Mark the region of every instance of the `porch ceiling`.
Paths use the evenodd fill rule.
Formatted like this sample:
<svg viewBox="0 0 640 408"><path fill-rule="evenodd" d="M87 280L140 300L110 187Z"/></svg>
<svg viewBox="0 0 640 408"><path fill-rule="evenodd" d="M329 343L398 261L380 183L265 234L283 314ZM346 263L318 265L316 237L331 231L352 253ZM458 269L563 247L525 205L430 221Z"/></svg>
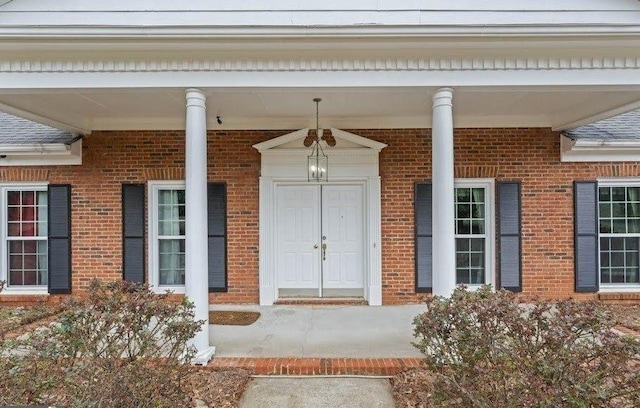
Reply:
<svg viewBox="0 0 640 408"><path fill-rule="evenodd" d="M347 129L364 128L423 128L431 126L431 97L436 87L368 87L276 88L241 87L235 88L204 88L208 96L207 104L208 126L212 129L294 129L315 126L315 106L312 100L315 96L323 98L320 108L321 126ZM184 129L185 101L183 88L125 89L94 89L0 91L0 111L4 111L68 130L87 132L96 130ZM640 86L573 87L567 86L550 87L456 87L454 97L454 119L456 127L542 127L563 128L581 124L640 107ZM215 119L218 115L223 122L220 126Z"/></svg>

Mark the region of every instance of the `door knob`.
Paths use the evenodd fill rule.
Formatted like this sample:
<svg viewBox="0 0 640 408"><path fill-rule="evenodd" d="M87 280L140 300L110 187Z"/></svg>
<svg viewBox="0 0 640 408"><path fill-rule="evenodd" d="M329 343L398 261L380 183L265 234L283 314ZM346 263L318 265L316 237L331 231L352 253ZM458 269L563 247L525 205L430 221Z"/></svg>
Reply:
<svg viewBox="0 0 640 408"><path fill-rule="evenodd" d="M315 244L314 247L314 249L317 249L318 248L318 244Z"/></svg>

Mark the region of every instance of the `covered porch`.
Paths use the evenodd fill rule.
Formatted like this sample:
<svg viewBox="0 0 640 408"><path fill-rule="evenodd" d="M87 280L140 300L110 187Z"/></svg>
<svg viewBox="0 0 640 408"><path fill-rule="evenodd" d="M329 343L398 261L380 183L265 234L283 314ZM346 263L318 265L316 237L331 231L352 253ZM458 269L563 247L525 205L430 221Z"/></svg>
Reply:
<svg viewBox="0 0 640 408"><path fill-rule="evenodd" d="M168 25L119 27L112 19L109 28L90 26L74 31L46 16L31 15L24 27L1 25L0 110L91 138L92 132L127 131L184 131L185 245L185 294L195 302L197 319L208 320L209 298L207 287L209 254L206 205L208 170L223 153L207 150L207 130L224 134L231 131L282 130L281 135L316 126L313 98L322 98L320 127L353 131L379 129L392 131L400 129L430 129L431 154L420 181L432 180L432 238L433 294L446 296L455 288L454 128L541 128L562 131L640 107L640 44L638 38L628 35L635 14L618 13L605 23L596 11L584 25L574 25L571 17L558 24L552 12L536 12L534 23L502 24L485 21L479 26L475 12L457 11L462 21L458 27L446 24L448 17L441 9L438 19L422 25L411 16L397 17L402 10L376 9L376 24L358 25L362 15L351 10L342 27L331 24L329 14L297 9L290 20L274 12L276 26L257 29L244 20L234 20L240 27L211 27L194 19L192 36L179 32L186 27ZM367 173L368 213L366 272L362 290L370 306L383 304L380 174ZM273 255L267 243L275 223L261 212L258 274L260 303L268 306L277 299ZM211 355L208 324L193 342L206 361ZM603 34L592 29L606 23L610 30ZM305 176L290 180L304 185ZM261 17L269 11L259 10L253 17ZM270 181L262 177L261 189Z"/></svg>

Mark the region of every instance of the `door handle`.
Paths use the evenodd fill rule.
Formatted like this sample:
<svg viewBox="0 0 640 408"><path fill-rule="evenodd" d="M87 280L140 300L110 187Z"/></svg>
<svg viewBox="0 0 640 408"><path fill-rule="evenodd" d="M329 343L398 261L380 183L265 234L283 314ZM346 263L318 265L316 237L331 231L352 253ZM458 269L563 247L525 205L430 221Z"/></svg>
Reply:
<svg viewBox="0 0 640 408"><path fill-rule="evenodd" d="M325 243L322 244L323 257L323 261L326 261L326 254L327 244Z"/></svg>
<svg viewBox="0 0 640 408"><path fill-rule="evenodd" d="M317 249L318 248L318 244L314 244L314 249Z"/></svg>

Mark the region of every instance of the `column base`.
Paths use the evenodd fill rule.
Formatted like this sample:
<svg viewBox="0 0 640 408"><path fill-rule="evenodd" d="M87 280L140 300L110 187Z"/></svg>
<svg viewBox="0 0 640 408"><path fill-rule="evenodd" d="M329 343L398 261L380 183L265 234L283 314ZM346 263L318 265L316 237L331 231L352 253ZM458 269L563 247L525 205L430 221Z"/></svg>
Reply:
<svg viewBox="0 0 640 408"><path fill-rule="evenodd" d="M215 354L216 349L214 346L210 346L210 347L198 352L194 357L192 361L192 365L199 365L206 366L211 360Z"/></svg>

